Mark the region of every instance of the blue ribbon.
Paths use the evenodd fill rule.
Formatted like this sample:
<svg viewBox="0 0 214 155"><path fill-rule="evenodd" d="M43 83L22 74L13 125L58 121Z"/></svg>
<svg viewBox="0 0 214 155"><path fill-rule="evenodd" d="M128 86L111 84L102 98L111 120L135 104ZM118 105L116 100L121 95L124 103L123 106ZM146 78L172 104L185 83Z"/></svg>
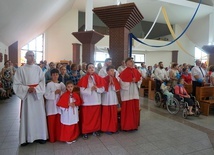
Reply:
<svg viewBox="0 0 214 155"><path fill-rule="evenodd" d="M130 49L130 58L132 55L132 38L133 38L137 41L147 46L154 47L156 48L168 46L172 44L176 41L182 37L182 36L187 30L191 24L195 17L197 13L199 8L202 1L203 0L200 0L200 1L194 14L190 21L182 33L175 39L171 42L168 43L164 45L151 45L144 42L140 40L131 33L129 35L129 41L130 45L129 43Z"/></svg>

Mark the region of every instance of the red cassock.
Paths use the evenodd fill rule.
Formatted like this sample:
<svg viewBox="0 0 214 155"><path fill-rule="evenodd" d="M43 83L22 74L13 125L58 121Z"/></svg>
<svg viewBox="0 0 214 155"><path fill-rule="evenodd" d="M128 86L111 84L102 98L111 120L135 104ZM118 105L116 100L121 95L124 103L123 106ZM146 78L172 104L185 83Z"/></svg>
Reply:
<svg viewBox="0 0 214 155"><path fill-rule="evenodd" d="M80 133L79 128L79 127L78 123L70 125L67 125L60 123L60 132L59 141L63 141L65 142L72 141L77 139ZM68 91L64 93L60 98L57 104L57 106L64 108L69 108L68 104L70 99L70 92ZM82 103L82 101L80 97L77 93L72 93L72 98L76 99L75 100L75 106L80 106Z"/></svg>
<svg viewBox="0 0 214 155"><path fill-rule="evenodd" d="M134 130L138 128L139 124L139 114L140 116L139 111L140 113L139 108L139 100L137 99L131 99L133 100L123 101L122 100L121 113L121 130L127 131L132 130Z"/></svg>
<svg viewBox="0 0 214 155"><path fill-rule="evenodd" d="M60 128L61 130L60 126L61 122L60 124L60 114L56 114L54 115L48 115L47 118L48 131L49 135L49 141L52 143L57 142L55 141L59 140L60 136Z"/></svg>
<svg viewBox="0 0 214 155"><path fill-rule="evenodd" d="M133 97L127 100L122 100L121 111L121 130L130 131L128 130L133 130L137 129L139 125L139 96L136 94L135 94L131 96L135 96L137 95L138 97ZM122 81L124 82L128 82L133 85L135 85L135 89L139 89L137 87L137 83L132 83L134 77L136 82L140 81L141 77L141 75L137 69L133 68L127 67L119 76ZM128 89L129 93L133 93L130 89L129 91ZM137 92L138 92L138 90L134 90ZM122 90L120 91L124 91L126 90Z"/></svg>
<svg viewBox="0 0 214 155"><path fill-rule="evenodd" d="M81 129L83 134L86 134L94 132L99 131L101 126L101 104L95 105L94 106L92 102L91 105L84 105L87 99L86 98L85 100L83 96L83 105L80 108L80 119ZM105 86L104 85L105 81L99 75L95 74L92 75L87 74L83 77L82 77L78 83L78 86L86 89L88 86L88 81L91 75L92 76L93 76L94 80L95 83L97 88L101 88ZM93 94L90 96L88 96L89 98L93 98ZM96 100L95 102L97 102Z"/></svg>
<svg viewBox="0 0 214 155"><path fill-rule="evenodd" d="M117 104L118 102L116 92L120 90L120 85L118 81L115 77L112 77L113 83L114 83L113 85L115 89L114 91L113 91L109 89L111 85L110 84L110 78L111 77L107 76L103 79L106 81L105 85L105 89L106 93L102 94L103 96L101 97L104 97L105 94L107 99L104 104L102 103L102 114L101 127L101 131L106 132L116 132L118 129L118 123L117 108ZM105 103L107 102L116 102L114 103ZM102 98L102 102L104 100L105 98Z"/></svg>

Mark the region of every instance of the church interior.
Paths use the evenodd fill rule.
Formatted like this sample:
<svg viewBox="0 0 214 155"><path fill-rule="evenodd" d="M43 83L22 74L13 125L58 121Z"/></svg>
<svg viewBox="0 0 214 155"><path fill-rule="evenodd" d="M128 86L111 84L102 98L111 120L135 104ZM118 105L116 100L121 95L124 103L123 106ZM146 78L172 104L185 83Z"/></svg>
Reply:
<svg viewBox="0 0 214 155"><path fill-rule="evenodd" d="M173 64L177 64L181 69L184 64L194 67L196 59L206 65L208 70L209 66L214 65L214 0L100 0L39 0L35 1L31 0L0 0L0 80L4 77L3 74L5 64L10 61L13 66L18 68L26 63L25 55L27 51L34 51L35 64L40 66L45 60L48 65L51 61L56 65L69 66L70 62L83 67L83 64L93 63L97 70L99 65L104 66L106 58L111 58L112 62L116 69L120 66L122 61L129 57L132 57L137 69L141 69L143 63L152 68L160 62L163 62L165 69L169 70ZM48 141L44 144L34 143L21 147L19 141L21 99L14 94L7 98L1 98L2 95L0 91L0 155L59 155L68 155L72 154L79 155L127 155L131 154L136 155L214 155L214 104L213 100L214 94L202 96L203 89L196 89L197 94L196 98L199 102L201 110L200 116L197 115L185 117L182 108L175 114L169 112L167 107L157 101L157 99L154 80L144 78L139 89L139 101L140 105L139 126L137 131L131 132L120 131L110 135L102 132L100 137L90 136L88 140L84 140L80 134L76 142L69 145L58 141L53 143ZM202 98L209 99L208 107L203 105ZM187 92L192 92L192 87L186 86ZM211 92L214 92L214 85L206 85L212 87ZM120 121L120 110L118 118ZM0 81L0 89L2 84Z"/></svg>

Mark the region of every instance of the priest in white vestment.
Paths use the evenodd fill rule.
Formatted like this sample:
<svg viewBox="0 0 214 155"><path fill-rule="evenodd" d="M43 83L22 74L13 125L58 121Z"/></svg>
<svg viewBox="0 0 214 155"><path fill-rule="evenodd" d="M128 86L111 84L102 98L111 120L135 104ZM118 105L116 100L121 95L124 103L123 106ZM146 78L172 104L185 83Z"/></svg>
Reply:
<svg viewBox="0 0 214 155"><path fill-rule="evenodd" d="M45 93L45 81L44 74L40 67L34 64L34 54L31 50L26 53L25 59L26 58L28 63L18 69L15 74L14 79L13 88L16 95L22 100L21 111L21 119L20 124L19 139L21 146L24 146L35 141L39 142L40 144L44 144L48 138L47 126L45 110L43 94Z"/></svg>

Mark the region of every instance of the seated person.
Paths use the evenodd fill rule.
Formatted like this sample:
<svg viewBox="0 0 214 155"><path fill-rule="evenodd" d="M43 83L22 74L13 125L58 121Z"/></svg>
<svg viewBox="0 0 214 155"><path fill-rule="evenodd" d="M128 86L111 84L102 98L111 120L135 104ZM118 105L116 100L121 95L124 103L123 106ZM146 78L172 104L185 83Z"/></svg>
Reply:
<svg viewBox="0 0 214 155"><path fill-rule="evenodd" d="M184 83L184 79L182 78L180 78L178 83L174 88L176 96L177 95L180 97L184 98L184 101L188 103L189 115L193 115L194 113L192 111L193 106L194 102L193 101L190 97L190 96L187 92L183 85Z"/></svg>
<svg viewBox="0 0 214 155"><path fill-rule="evenodd" d="M163 92L163 94L167 96L167 99L166 104L168 105L172 103L173 101L173 97L174 95L170 92L169 92L171 88L170 89L171 84L170 81L166 81L162 83L160 88Z"/></svg>

